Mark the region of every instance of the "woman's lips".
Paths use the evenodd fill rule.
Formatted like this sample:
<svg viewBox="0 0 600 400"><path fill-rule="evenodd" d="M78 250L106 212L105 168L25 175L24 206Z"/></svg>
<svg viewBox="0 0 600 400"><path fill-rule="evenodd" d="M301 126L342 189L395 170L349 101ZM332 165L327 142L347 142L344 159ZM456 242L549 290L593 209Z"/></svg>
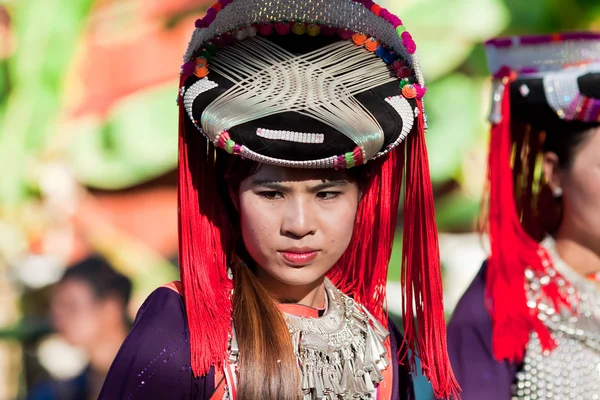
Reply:
<svg viewBox="0 0 600 400"><path fill-rule="evenodd" d="M285 260L294 265L299 265L299 266L308 264L314 260L318 256L318 251L312 250L305 251L289 250L284 251L279 252Z"/></svg>

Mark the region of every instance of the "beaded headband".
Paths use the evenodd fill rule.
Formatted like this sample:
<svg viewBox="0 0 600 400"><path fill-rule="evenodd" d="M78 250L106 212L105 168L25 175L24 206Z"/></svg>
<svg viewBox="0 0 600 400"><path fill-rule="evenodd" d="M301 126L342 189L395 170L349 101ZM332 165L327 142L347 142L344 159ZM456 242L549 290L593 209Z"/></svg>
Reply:
<svg viewBox="0 0 600 400"><path fill-rule="evenodd" d="M404 140L416 124L415 120L422 111L421 100L426 90L415 52L417 47L399 18L370 1L336 0L283 1L273 2L262 0L221 0L209 8L205 17L196 22L196 27L184 59L179 101L183 105L190 123L217 147L257 162L295 168L350 168L385 155Z"/></svg>
<svg viewBox="0 0 600 400"><path fill-rule="evenodd" d="M511 89L514 108L530 105L539 109L547 105L558 118L566 122L577 121L588 123L600 122L600 97L597 93L597 80L600 76L600 34L590 33L565 33L549 36L531 36L493 39L485 43L490 69L496 78L510 77L512 81ZM494 124L500 121L500 105L503 86L500 81L495 88L490 119Z"/></svg>

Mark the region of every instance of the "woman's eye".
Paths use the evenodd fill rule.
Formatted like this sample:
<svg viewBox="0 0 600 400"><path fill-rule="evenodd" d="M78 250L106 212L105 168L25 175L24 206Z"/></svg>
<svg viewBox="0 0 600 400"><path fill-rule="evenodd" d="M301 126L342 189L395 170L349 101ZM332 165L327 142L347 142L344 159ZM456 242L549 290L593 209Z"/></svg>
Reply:
<svg viewBox="0 0 600 400"><path fill-rule="evenodd" d="M340 197L341 192L320 192L316 194L319 199L327 200L337 198L339 195Z"/></svg>
<svg viewBox="0 0 600 400"><path fill-rule="evenodd" d="M259 195L264 198L270 200L274 200L283 198L283 194L281 192L273 191L262 191L264 192L260 192Z"/></svg>

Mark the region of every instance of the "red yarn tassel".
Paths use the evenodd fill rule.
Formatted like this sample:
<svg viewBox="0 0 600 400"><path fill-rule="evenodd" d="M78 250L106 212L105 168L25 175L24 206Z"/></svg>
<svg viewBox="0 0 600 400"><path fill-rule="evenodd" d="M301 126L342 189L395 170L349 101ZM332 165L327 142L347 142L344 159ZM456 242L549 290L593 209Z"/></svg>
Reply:
<svg viewBox="0 0 600 400"><path fill-rule="evenodd" d="M525 269L529 267L537 271L543 271L542 259L549 259L541 246L524 231L517 213L514 194L513 171L511 167L511 153L512 149L510 107L510 84L505 84L502 102L502 121L492 126L490 144L488 172L489 200L489 232L491 247L491 254L488 261L486 284L486 296L493 325L493 352L497 360L501 361L505 359L511 362L521 362L531 331L537 332L543 349L552 350L556 345L545 325L538 318L536 312L528 307L525 289ZM557 290L547 287L546 292L556 304L561 303L567 304L567 300L561 297Z"/></svg>
<svg viewBox="0 0 600 400"><path fill-rule="evenodd" d="M232 308L230 296L232 283L227 274L227 249L231 249L231 243L225 242L234 236L218 195L215 183L215 158L214 149L195 128L186 129L186 115L184 107L180 104L179 147L179 186L178 191L179 213L179 262L190 337L191 365L195 376L205 375L212 365L220 367L225 359L228 345L228 336L231 331L231 318Z"/></svg>
<svg viewBox="0 0 600 400"><path fill-rule="evenodd" d="M329 277L338 288L362 304L383 324L387 326L387 318L383 305L385 298L388 266L395 232L400 190L402 183L403 159L402 154L398 151L393 151L385 159L372 162L372 177L367 187L363 189L363 194L357 213L353 236L347 250L329 274ZM368 232L376 232L376 234L365 234Z"/></svg>
<svg viewBox="0 0 600 400"><path fill-rule="evenodd" d="M407 151L405 185L406 194L404 210L404 221L402 283L404 294L403 317L405 336L405 342L413 351L411 363L414 369L414 356L419 356L422 366L423 374L430 380L437 398L447 398L458 395L460 388L452 371L447 351L446 330L443 301L442 276L434 208L434 202L425 137L424 120L422 102L418 101L419 112L417 131L410 134L407 139ZM403 353L407 349L403 346Z"/></svg>

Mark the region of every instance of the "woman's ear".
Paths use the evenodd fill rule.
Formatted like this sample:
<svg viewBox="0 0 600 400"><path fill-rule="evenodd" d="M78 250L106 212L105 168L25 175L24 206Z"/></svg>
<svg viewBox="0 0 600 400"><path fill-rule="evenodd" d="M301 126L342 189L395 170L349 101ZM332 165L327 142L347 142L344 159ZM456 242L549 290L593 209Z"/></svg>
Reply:
<svg viewBox="0 0 600 400"><path fill-rule="evenodd" d="M559 159L556 153L552 152L545 152L543 158L543 171L545 179L553 194L557 198L562 196L562 191L561 172L560 168Z"/></svg>

